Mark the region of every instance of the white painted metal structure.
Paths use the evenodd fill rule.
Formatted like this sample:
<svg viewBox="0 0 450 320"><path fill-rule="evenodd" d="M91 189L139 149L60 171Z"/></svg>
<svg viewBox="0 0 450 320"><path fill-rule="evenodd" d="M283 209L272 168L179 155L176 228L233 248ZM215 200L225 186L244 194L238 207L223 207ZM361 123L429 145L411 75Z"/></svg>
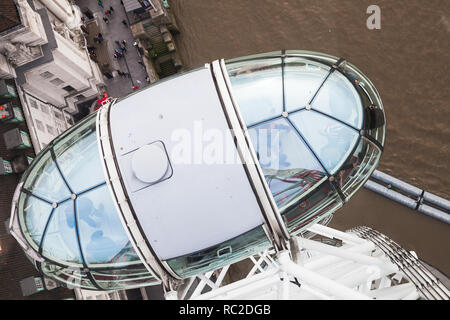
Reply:
<svg viewBox="0 0 450 320"><path fill-rule="evenodd" d="M290 251L286 250L277 253L273 250L268 250L250 258L253 266L245 278L231 283L224 283L232 266L227 266L213 272L206 273L190 279L189 283L177 292L169 292L165 299L216 300L225 300L242 299L246 300L287 299L325 300L334 299L379 299L392 300L396 299L407 300L425 299L448 300L450 292L428 271L416 259L412 262L413 268L405 265L409 262L394 253L394 249L402 255L414 257L385 236L367 227L361 227L344 232L317 224L308 229L311 233L321 236L322 241L317 241L295 237L290 241ZM369 233L374 233L385 242L384 247L381 240L374 240ZM386 249L388 243L391 244L391 251ZM361 234L366 234L366 239L361 238ZM402 259L404 264L399 263Z"/></svg>

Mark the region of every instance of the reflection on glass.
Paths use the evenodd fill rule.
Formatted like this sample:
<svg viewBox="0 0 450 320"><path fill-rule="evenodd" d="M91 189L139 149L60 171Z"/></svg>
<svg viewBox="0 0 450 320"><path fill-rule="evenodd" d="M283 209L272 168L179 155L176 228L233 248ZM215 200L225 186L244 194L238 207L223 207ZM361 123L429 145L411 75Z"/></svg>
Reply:
<svg viewBox="0 0 450 320"><path fill-rule="evenodd" d="M249 133L254 147L267 182L278 206L281 211L293 202L298 200L301 195L314 186L325 176L324 170L297 133L287 120L283 119L279 119L249 129Z"/></svg>
<svg viewBox="0 0 450 320"><path fill-rule="evenodd" d="M301 133L330 174L334 174L339 168L351 152L358 140L359 132L351 128L328 117L313 111L313 110L308 111L304 110L289 116L296 127Z"/></svg>
<svg viewBox="0 0 450 320"><path fill-rule="evenodd" d="M361 129L363 121L363 109L360 97L351 83L340 72L336 71L330 75L321 88L312 103L312 108L320 111L344 122L352 126L357 129Z"/></svg>
<svg viewBox="0 0 450 320"><path fill-rule="evenodd" d="M99 155L96 133L96 128L95 124L96 118L91 116L90 120L85 122L70 134L56 141L54 147L57 161L62 173L72 190L76 193L83 191L88 188L92 187L104 181L104 177Z"/></svg>
<svg viewBox="0 0 450 320"><path fill-rule="evenodd" d="M233 95L240 108L243 119L249 125L277 116L281 115L283 108L281 57L276 59L268 59L247 61L234 63L227 65L229 75L232 86Z"/></svg>
<svg viewBox="0 0 450 320"><path fill-rule="evenodd" d="M82 261L76 235L75 224L74 203L71 199L61 204L55 209L49 222L48 229L42 241L43 256L52 260L66 264L73 265L81 265Z"/></svg>
<svg viewBox="0 0 450 320"><path fill-rule="evenodd" d="M119 264L139 260L138 256L133 249L123 227L115 208L106 184L93 190L83 194L76 201L77 207L78 225L82 250L88 266L100 264Z"/></svg>
<svg viewBox="0 0 450 320"><path fill-rule="evenodd" d="M24 188L30 191L34 194L50 202L59 202L70 197L71 194L69 190L66 186L51 157L51 152L46 152L40 159L39 163L33 167L24 184Z"/></svg>
<svg viewBox="0 0 450 320"><path fill-rule="evenodd" d="M247 60L247 61L251 60L264 59L272 57L280 57L282 53L281 49L277 51L267 52L263 53L259 53L251 55L238 57L237 58L227 59L226 63L228 64L236 62L242 62L243 60Z"/></svg>
<svg viewBox="0 0 450 320"><path fill-rule="evenodd" d="M289 112L306 106L311 100L320 87L322 83L327 76L330 68L316 62L312 63L312 62L302 58L295 58L287 57L285 60L284 83L285 89L285 98L286 110Z"/></svg>
<svg viewBox="0 0 450 320"><path fill-rule="evenodd" d="M186 278L201 273L218 268L218 267L234 263L249 256L263 251L271 246L270 242L265 233L262 226L259 226L235 238L215 246L202 251L177 258L171 259L166 261L173 271L181 277Z"/></svg>
<svg viewBox="0 0 450 320"><path fill-rule="evenodd" d="M20 201L20 209L23 213L23 217L26 228L24 232L25 237L32 240L31 243L35 244L35 250L39 247L45 226L52 210L52 206L47 203L36 198L28 195L22 194Z"/></svg>
<svg viewBox="0 0 450 320"><path fill-rule="evenodd" d="M362 138L357 148L353 154L340 170L337 176L337 180L346 198L348 199L365 183L378 164L381 155L381 151L375 145L364 138Z"/></svg>
<svg viewBox="0 0 450 320"><path fill-rule="evenodd" d="M285 224L288 230L291 235L297 235L303 231L309 225L317 219L321 219L325 216L333 213L340 208L343 204L340 198L333 187L326 181L319 187L314 190L310 193L296 205L285 211L284 215L282 216Z"/></svg>

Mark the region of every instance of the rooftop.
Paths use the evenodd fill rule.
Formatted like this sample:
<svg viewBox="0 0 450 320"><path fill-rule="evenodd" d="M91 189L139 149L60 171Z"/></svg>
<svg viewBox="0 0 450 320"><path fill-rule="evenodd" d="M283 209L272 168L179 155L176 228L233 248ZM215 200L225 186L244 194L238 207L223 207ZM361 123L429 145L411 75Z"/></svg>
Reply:
<svg viewBox="0 0 450 320"><path fill-rule="evenodd" d="M18 10L14 2L14 0L2 0L0 3L0 32L2 32L10 29L16 26L21 24L21 22Z"/></svg>

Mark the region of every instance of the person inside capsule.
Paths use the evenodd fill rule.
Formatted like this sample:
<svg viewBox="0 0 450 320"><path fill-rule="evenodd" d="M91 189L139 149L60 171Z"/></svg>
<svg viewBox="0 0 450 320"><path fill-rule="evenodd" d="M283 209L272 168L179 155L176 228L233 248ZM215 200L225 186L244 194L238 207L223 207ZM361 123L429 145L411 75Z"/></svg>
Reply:
<svg viewBox="0 0 450 320"><path fill-rule="evenodd" d="M316 52L287 50L214 62L204 67L146 87L122 99L114 99L59 136L40 152L20 181L13 202L11 232L43 275L66 285L95 290L127 289L182 280L247 258L272 247L279 248L293 236L307 236L306 229L314 223L327 224L332 216L365 182L376 167L383 151L385 131L385 115L380 97L370 80L354 66L343 59ZM178 143L171 138L181 129L195 136L199 128L221 130L234 142L235 154L255 161L230 164L178 163L172 153Z"/></svg>

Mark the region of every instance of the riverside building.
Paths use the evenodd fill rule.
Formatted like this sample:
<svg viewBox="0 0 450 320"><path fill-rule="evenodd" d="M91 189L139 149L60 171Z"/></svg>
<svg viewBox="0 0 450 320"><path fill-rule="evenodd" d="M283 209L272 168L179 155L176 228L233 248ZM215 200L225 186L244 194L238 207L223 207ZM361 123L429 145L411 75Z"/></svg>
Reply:
<svg viewBox="0 0 450 320"><path fill-rule="evenodd" d="M97 65L90 59L85 47L85 39L80 29L81 21L81 13L79 8L66 0L3 0L0 6L0 13L2 17L0 24L0 79L15 79L19 95L29 127L34 149L38 152L57 136L75 123L74 117L79 111L79 105L97 97L103 84L103 78Z"/></svg>

